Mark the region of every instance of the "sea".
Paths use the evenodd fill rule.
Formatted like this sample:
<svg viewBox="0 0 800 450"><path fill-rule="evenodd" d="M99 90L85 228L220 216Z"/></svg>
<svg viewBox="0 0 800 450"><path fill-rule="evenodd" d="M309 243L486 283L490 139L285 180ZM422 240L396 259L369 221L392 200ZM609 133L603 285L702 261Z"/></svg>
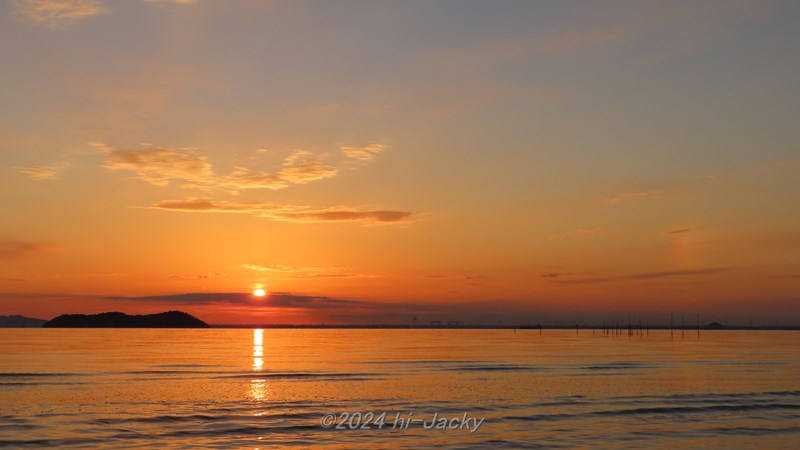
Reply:
<svg viewBox="0 0 800 450"><path fill-rule="evenodd" d="M670 331L609 335L599 330L353 329L211 329L0 329L0 447L23 448L359 448L800 448L800 331Z"/></svg>

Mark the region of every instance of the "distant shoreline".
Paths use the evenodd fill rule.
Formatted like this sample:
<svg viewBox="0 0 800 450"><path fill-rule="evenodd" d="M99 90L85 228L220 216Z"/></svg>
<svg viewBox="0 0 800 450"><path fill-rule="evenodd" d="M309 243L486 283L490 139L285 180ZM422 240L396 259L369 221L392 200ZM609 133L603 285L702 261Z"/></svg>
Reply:
<svg viewBox="0 0 800 450"><path fill-rule="evenodd" d="M575 330L579 333L592 331L596 334L628 335L646 334L649 330L658 331L671 331L677 333L708 331L800 331L800 325L758 325L754 326L736 325L723 325L716 321L699 326L686 324L682 327L662 324L656 325L617 323L611 329L608 325L566 324L548 324L502 325L470 324L457 321L427 324L237 324L208 324L186 313L175 311L151 315L130 316L123 313L105 313L97 315L87 315L77 314L60 316L55 319L83 322L79 324L72 324L62 327L71 328L181 328L188 325L221 329L386 329L463 330L515 330L526 331L549 330ZM47 320L18 316L0 316L0 328L42 328ZM59 322L54 319L49 322Z"/></svg>
<svg viewBox="0 0 800 450"><path fill-rule="evenodd" d="M0 329L131 329L353 329L376 330L500 330L518 330L522 332L534 332L539 331L540 327L486 326L477 325L453 326L423 326L391 325L292 325L282 324L274 325L252 324L242 325L220 324L210 324L209 328L153 327L144 326L130 327L99 326L83 327L50 327L15 325L0 326ZM731 326L723 328L699 328L702 332L721 331L800 331L800 326L757 327ZM576 327L560 326L542 326L541 331L566 330L576 331ZM580 327L577 333L592 332L602 335L603 328ZM684 329L676 328L671 329L675 334L684 333L697 333L697 327ZM670 327L657 326L649 327L649 331L670 331ZM623 336L628 334L628 328L619 330ZM632 335L639 336L638 328L632 330ZM642 328L642 334L647 335L648 328Z"/></svg>
<svg viewBox="0 0 800 450"><path fill-rule="evenodd" d="M242 325L230 324L210 324L211 328L234 328L251 329L258 328L267 329L271 328L276 329L418 329L451 330L477 329L496 330L500 329L505 330L535 331L542 330L576 330L576 326L556 325L531 326L493 325L467 325L451 326L443 325L439 326L423 325L412 326L408 325L380 324L358 325L327 325L323 324L307 325L275 324L246 324ZM800 331L800 326L791 325L787 326L734 326L712 327L703 326L699 327L700 331ZM660 326L642 326L641 331L645 334L648 330L655 331L671 331L669 326L658 325ZM675 327L671 328L675 333L684 332L697 332L697 326L683 328ZM580 326L577 331L602 331L607 328L602 327ZM628 327L616 328L624 334L628 334ZM637 327L631 328L632 334L636 334L641 330Z"/></svg>

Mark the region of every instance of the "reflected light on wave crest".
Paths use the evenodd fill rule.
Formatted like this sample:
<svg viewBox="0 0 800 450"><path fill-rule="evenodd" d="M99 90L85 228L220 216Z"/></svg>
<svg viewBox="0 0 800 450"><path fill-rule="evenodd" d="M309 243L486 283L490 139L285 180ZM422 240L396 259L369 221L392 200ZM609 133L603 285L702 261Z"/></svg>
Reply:
<svg viewBox="0 0 800 450"><path fill-rule="evenodd" d="M253 359L252 370L259 373L263 368L263 329L253 329ZM255 400L260 401L265 399L267 394L266 379L251 379L250 396Z"/></svg>

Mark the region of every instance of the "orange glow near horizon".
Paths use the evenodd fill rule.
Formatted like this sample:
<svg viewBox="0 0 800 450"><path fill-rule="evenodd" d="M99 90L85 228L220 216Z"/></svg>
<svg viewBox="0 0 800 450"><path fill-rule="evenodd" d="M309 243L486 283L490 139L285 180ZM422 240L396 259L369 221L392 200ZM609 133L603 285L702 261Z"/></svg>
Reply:
<svg viewBox="0 0 800 450"><path fill-rule="evenodd" d="M732 324L800 322L800 208L795 207L800 186L800 130L790 119L800 106L796 85L798 28L779 11L798 9L792 2L703 2L698 11L666 2L629 4L516 2L497 9L486 4L432 15L426 3L390 2L364 10L319 6L298 8L291 2L249 2L246 8L208 1L17 1L0 3L0 46L4 51L0 105L0 206L0 314L50 319L62 314L93 314L111 311L145 314L181 309L211 324L346 324L457 321L486 323L599 321L611 315L693 313ZM418 34L394 32L401 16L423 27ZM717 58L695 60L694 55L717 53L723 35L726 51ZM285 46L269 46L273 36L292 36ZM387 30L376 43L372 27ZM267 27L253 17L273 19ZM699 28L703 33L669 31Z"/></svg>

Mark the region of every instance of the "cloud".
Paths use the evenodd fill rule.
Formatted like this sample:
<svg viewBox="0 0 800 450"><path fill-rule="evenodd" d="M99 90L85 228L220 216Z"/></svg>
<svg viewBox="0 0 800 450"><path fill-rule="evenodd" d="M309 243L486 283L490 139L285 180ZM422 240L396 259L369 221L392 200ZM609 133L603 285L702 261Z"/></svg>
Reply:
<svg viewBox="0 0 800 450"><path fill-rule="evenodd" d="M142 149L130 150L119 149L100 143L89 143L107 155L104 167L110 170L124 170L133 172L137 178L156 186L165 186L176 180L186 183L181 187L198 188L218 188L236 191L243 189L282 189L291 185L304 184L333 177L339 172L336 167L323 164L315 154L305 150L295 150L286 156L279 170L275 172L256 171L239 167L228 175L216 175L206 157L195 154L195 149L187 148L182 149L144 144ZM279 221L290 222L357 222L367 224L386 224L403 222L415 214L408 211L380 210L366 210L340 206L316 210L303 206L273 204L262 202L231 202L208 199L190 198L186 200L166 200L149 206L154 209L188 212L224 212L249 213ZM354 157L360 159L369 159L384 147L374 145L358 149Z"/></svg>
<svg viewBox="0 0 800 450"><path fill-rule="evenodd" d="M264 212L287 211L296 209L296 207L272 204L263 202L238 202L216 201L209 199L197 199L191 198L186 200L170 200L162 201L150 206L150 208L176 211L191 212L232 213L255 213Z"/></svg>
<svg viewBox="0 0 800 450"><path fill-rule="evenodd" d="M386 145L376 144L371 144L364 147L340 147L344 154L349 157L355 159L367 161L372 160L376 154L380 153L386 149Z"/></svg>
<svg viewBox="0 0 800 450"><path fill-rule="evenodd" d="M480 281L489 280L490 277L482 275L459 275L429 274L427 275L422 275L422 279L423 278L442 280L459 280L464 281L468 285L475 286L480 285Z"/></svg>
<svg viewBox="0 0 800 450"><path fill-rule="evenodd" d="M17 11L25 20L53 28L58 28L64 25L75 23L87 18L108 12L100 0L11 0ZM173 4L182 5L195 5L198 0L144 0L145 3L158 6Z"/></svg>
<svg viewBox="0 0 800 450"><path fill-rule="evenodd" d="M57 28L64 25L77 22L89 17L104 13L106 9L102 7L99 1L95 0L14 0L13 3L18 13L25 19L31 22L43 25L48 27Z"/></svg>
<svg viewBox="0 0 800 450"><path fill-rule="evenodd" d="M266 297L257 299L250 293L191 293L167 295L139 296L110 296L103 299L116 301L165 303L174 308L189 308L200 311L208 304L208 310L219 312L229 305L232 309L245 310L249 308L257 308L261 316L270 309L278 310L284 320L292 317L290 312L310 313L318 323L382 323L402 321L406 322L413 316L420 316L423 324L428 314L438 314L450 318L455 314L461 316L465 310L468 314L476 307L485 309L487 304L416 304L390 303L345 299L324 296L300 295L284 292L271 292ZM492 309L497 305L490 304L487 308ZM485 314L474 314L485 319Z"/></svg>
<svg viewBox="0 0 800 450"><path fill-rule="evenodd" d="M327 270L322 272L302 273L297 273L292 275L291 278L298 279L320 279L343 278L348 278L365 277L365 275L363 274L351 272L339 272Z"/></svg>
<svg viewBox="0 0 800 450"><path fill-rule="evenodd" d="M146 3L159 6L171 4L186 5L193 5L197 3L197 0L145 0Z"/></svg>
<svg viewBox="0 0 800 450"><path fill-rule="evenodd" d="M238 168L231 174L218 180L221 185L234 189L244 189L263 188L276 190L285 188L293 184L306 184L310 182L334 177L339 172L337 168L323 164L310 152L303 150L295 150L286 157L280 170L275 173L256 171L252 171L245 168Z"/></svg>
<svg viewBox="0 0 800 450"><path fill-rule="evenodd" d="M204 184L210 182L214 177L211 164L207 162L206 158L193 154L192 149L179 149L168 147L159 147L144 143L142 150L122 150L100 143L89 143L107 155L104 166L110 170L127 170L135 172L138 178L153 185L160 186L168 185L170 181L175 180L191 181Z"/></svg>
<svg viewBox="0 0 800 450"><path fill-rule="evenodd" d="M286 156L279 171L275 172L256 171L241 167L236 168L230 175L216 175L206 157L197 155L196 149L190 148L181 149L170 147L160 147L144 143L143 149L131 150L118 149L101 143L89 143L107 155L104 166L110 170L126 170L134 172L139 179L157 186L165 186L174 181L183 181L186 188L217 188L235 191L245 189L282 189L294 184L305 184L315 181L334 177L339 172L337 168L323 164L315 154L305 150L295 150Z"/></svg>
<svg viewBox="0 0 800 450"><path fill-rule="evenodd" d="M174 280L189 280L208 279L216 277L223 277L228 275L224 273L209 273L205 274L171 274L166 277Z"/></svg>
<svg viewBox="0 0 800 450"><path fill-rule="evenodd" d="M273 214L267 216L278 220L309 223L318 222L351 222L374 223L398 223L410 218L414 213L406 211L390 211L386 210L362 211L349 209L331 208L331 209L319 211L296 212Z"/></svg>
<svg viewBox="0 0 800 450"><path fill-rule="evenodd" d="M663 193L656 191L645 191L643 192L625 193L604 199L604 203L613 204L624 203L646 199L656 197Z"/></svg>
<svg viewBox="0 0 800 450"><path fill-rule="evenodd" d="M50 180L57 179L59 174L62 170L67 168L70 164L64 163L63 164L37 165L16 167L17 171L22 174L26 175L35 180Z"/></svg>
<svg viewBox="0 0 800 450"><path fill-rule="evenodd" d="M345 278L361 277L363 274L353 272L350 268L342 267L327 268L307 267L301 267L278 265L272 265L264 266L249 264L243 264L242 267L251 270L261 272L275 272L289 275L290 278L301 279Z"/></svg>
<svg viewBox="0 0 800 450"><path fill-rule="evenodd" d="M0 260L7 261L18 261L46 253L57 247L57 244L46 242L22 241L4 239L0 239Z"/></svg>
<svg viewBox="0 0 800 450"><path fill-rule="evenodd" d="M581 228L564 232L560 234L553 236L550 240L557 239L572 239L593 238L607 235L609 231L604 228L598 228Z"/></svg>
<svg viewBox="0 0 800 450"><path fill-rule="evenodd" d="M317 222L358 222L366 224L387 224L404 222L416 214L408 211L376 210L361 210L343 207L339 207L316 210L303 206L279 205L261 202L238 202L216 201L209 199L189 199L187 200L168 200L156 203L148 208L187 212L245 213L251 213L261 217L279 221L312 223Z"/></svg>
<svg viewBox="0 0 800 450"><path fill-rule="evenodd" d="M681 234L690 232L693 229L689 228L683 228L679 229L674 229L666 232L666 234Z"/></svg>
<svg viewBox="0 0 800 450"><path fill-rule="evenodd" d="M350 308L361 305L368 305L364 302L320 296L295 295L290 293L275 292L270 294L263 300L258 300L260 306L271 307L315 309L327 309ZM144 301L167 302L197 305L222 303L245 304L253 304L255 300L251 293L187 293L184 294L130 297L124 296L109 296L104 298L111 300L125 300Z"/></svg>
<svg viewBox="0 0 800 450"><path fill-rule="evenodd" d="M298 268L291 266L276 265L264 266L249 264L242 264L242 268L243 267L250 270L262 272L292 272L298 269Z"/></svg>
<svg viewBox="0 0 800 450"><path fill-rule="evenodd" d="M668 271L656 272L638 273L626 275L589 278L577 278L561 280L555 280L556 283L569 285L576 284L584 284L610 282L632 280L648 280L674 277L691 276L716 274L724 271L726 269L718 268L710 268L706 269L689 270L677 271Z"/></svg>

